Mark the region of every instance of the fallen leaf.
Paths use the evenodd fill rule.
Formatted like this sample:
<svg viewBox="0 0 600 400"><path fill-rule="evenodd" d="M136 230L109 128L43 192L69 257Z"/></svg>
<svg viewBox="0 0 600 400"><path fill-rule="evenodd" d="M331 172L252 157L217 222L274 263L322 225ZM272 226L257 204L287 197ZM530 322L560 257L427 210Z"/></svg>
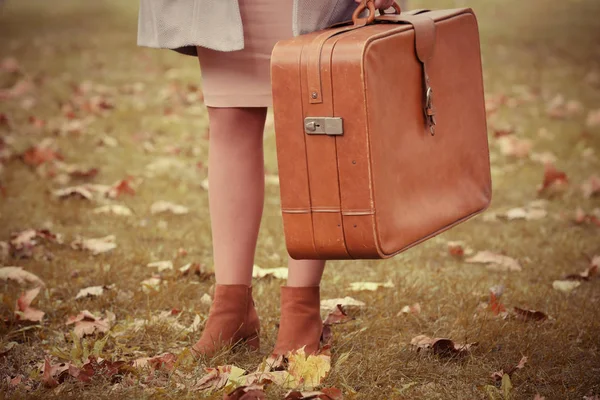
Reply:
<svg viewBox="0 0 600 400"><path fill-rule="evenodd" d="M168 260L166 261L162 261L152 262L147 264L147 267L156 268L158 269L158 273L167 270L172 270L173 268L173 262Z"/></svg>
<svg viewBox="0 0 600 400"><path fill-rule="evenodd" d="M34 248L39 244L39 240L41 239L51 243L62 244L62 235L52 233L48 230L44 229L40 230L31 229L27 229L23 231L11 234L11 240L9 241L10 251L11 255L15 258L30 258L33 254Z"/></svg>
<svg viewBox="0 0 600 400"><path fill-rule="evenodd" d="M567 293L571 292L573 290L581 285L581 281L563 280L555 280L552 285L554 289Z"/></svg>
<svg viewBox="0 0 600 400"><path fill-rule="evenodd" d="M262 400L266 399L266 395L264 391L264 386L262 385L252 384L254 385L242 386L238 387L232 391L223 395L223 400Z"/></svg>
<svg viewBox="0 0 600 400"><path fill-rule="evenodd" d="M287 279L288 275L288 267L270 268L262 268L258 265L254 265L252 274L253 278L263 278L267 276L272 276L278 279Z"/></svg>
<svg viewBox="0 0 600 400"><path fill-rule="evenodd" d="M592 277L597 276L600 263L600 256L595 256L590 263L590 266L583 271L578 274L572 274L565 276L564 280L576 280L589 281Z"/></svg>
<svg viewBox="0 0 600 400"><path fill-rule="evenodd" d="M193 386L193 390L213 392L226 386L230 381L234 382L247 371L233 365L226 365L224 366L219 366L215 368L205 368L206 374Z"/></svg>
<svg viewBox="0 0 600 400"><path fill-rule="evenodd" d="M473 253L473 251L471 248L467 247L463 241L448 241L447 244L449 254L453 256L461 257L465 255L469 255Z"/></svg>
<svg viewBox="0 0 600 400"><path fill-rule="evenodd" d="M79 237L71 243L71 248L78 250L86 250L91 251L93 255L96 255L110 251L116 248L117 246L115 242L116 238L114 235L110 235L100 238L95 238L87 239Z"/></svg>
<svg viewBox="0 0 600 400"><path fill-rule="evenodd" d="M52 365L49 358L45 357L43 372L41 380L45 387L52 388L58 386L59 382L54 378L69 368L68 364L63 363L59 365Z"/></svg>
<svg viewBox="0 0 600 400"><path fill-rule="evenodd" d="M516 157L519 158L524 158L528 156L531 151L533 144L531 140L527 139L520 139L512 135L510 136L503 136L497 139L500 146L500 150L503 155Z"/></svg>
<svg viewBox="0 0 600 400"><path fill-rule="evenodd" d="M470 263L480 263L487 264L487 269L497 271L521 271L522 269L518 261L510 257L491 252L492 251L479 251L476 255L465 260L465 262Z"/></svg>
<svg viewBox="0 0 600 400"><path fill-rule="evenodd" d="M32 283L38 286L45 286L45 284L39 277L32 273L24 270L22 267L10 266L0 268L0 280L13 280L20 284Z"/></svg>
<svg viewBox="0 0 600 400"><path fill-rule="evenodd" d="M324 325L341 324L353 319L353 318L348 316L348 315L344 310L342 306L338 304L336 308L328 314L326 318L323 323Z"/></svg>
<svg viewBox="0 0 600 400"><path fill-rule="evenodd" d="M37 146L32 146L22 153L21 157L24 163L30 166L36 167L42 164L57 160L63 160L63 157L55 150L49 147Z"/></svg>
<svg viewBox="0 0 600 400"><path fill-rule="evenodd" d="M455 344L452 340L445 338L431 338L425 335L418 335L411 340L411 345L417 347L417 350L428 349L433 350L433 353L442 356L461 356L466 354L470 351L472 347L478 345L477 342L466 344Z"/></svg>
<svg viewBox="0 0 600 400"><path fill-rule="evenodd" d="M195 263L189 263L179 268L181 276L186 276L192 274L199 276L202 281L208 279L214 275L214 271L210 271L205 264Z"/></svg>
<svg viewBox="0 0 600 400"><path fill-rule="evenodd" d="M574 221L577 224L587 223L591 223L595 225L600 227L600 209L595 209L593 214L589 214L585 213L581 207L578 207L575 212L575 216Z"/></svg>
<svg viewBox="0 0 600 400"><path fill-rule="evenodd" d="M402 314L419 314L421 311L421 307L419 303L415 303L412 305L405 305L397 314L398 317Z"/></svg>
<svg viewBox="0 0 600 400"><path fill-rule="evenodd" d="M105 206L98 207L93 210L93 214L111 214L119 216L130 216L133 214L131 209L126 206L120 205L103 205Z"/></svg>
<svg viewBox="0 0 600 400"><path fill-rule="evenodd" d="M511 399L511 393L513 386L511 382L510 375L506 374L504 374L501 379L501 389L503 394L503 398L506 399Z"/></svg>
<svg viewBox="0 0 600 400"><path fill-rule="evenodd" d="M135 195L136 192L134 188L133 181L132 177L125 178L127 179L120 180L113 184L107 192L106 196L112 199L117 199L121 194Z"/></svg>
<svg viewBox="0 0 600 400"><path fill-rule="evenodd" d="M327 375L331 368L331 357L323 354L313 355L306 355L303 347L296 351L292 352L287 355L288 361L288 365L287 372L297 380L300 387L304 390L308 389L310 390L320 385L322 381Z"/></svg>
<svg viewBox="0 0 600 400"><path fill-rule="evenodd" d="M96 297L101 296L104 292L104 290L108 290L112 289L115 285L112 285L108 286L93 286L89 287L79 290L79 291L75 298L76 300L78 299L90 297Z"/></svg>
<svg viewBox="0 0 600 400"><path fill-rule="evenodd" d="M530 220L537 220L545 218L547 215L547 211L540 208L535 208L528 207L524 208L514 208L509 210L503 214L499 214L499 216L503 216L509 220L521 219Z"/></svg>
<svg viewBox="0 0 600 400"><path fill-rule="evenodd" d="M31 307L31 303L39 293L42 287L36 287L36 288L23 292L17 300L15 308L15 315L18 320L25 321L40 322L45 314L43 311Z"/></svg>
<svg viewBox="0 0 600 400"><path fill-rule="evenodd" d="M171 371L174 369L175 363L177 360L177 356L171 353L164 353L157 356L151 357L146 357L140 358L133 360L132 365L135 368L148 368L151 370L159 370L163 369L167 371Z"/></svg>
<svg viewBox="0 0 600 400"><path fill-rule="evenodd" d="M554 163L558 161L558 158L552 153L548 151L544 152L538 153L537 152L533 152L529 155L530 160L537 162L541 164Z"/></svg>
<svg viewBox="0 0 600 400"><path fill-rule="evenodd" d="M341 390L334 388L324 388L318 391L289 391L285 396L284 400L315 400L319 399L324 400L342 400L343 396Z"/></svg>
<svg viewBox="0 0 600 400"><path fill-rule="evenodd" d="M143 291L147 293L151 291L159 291L162 281L163 280L159 277L151 277L151 278L144 280L141 282L142 288Z"/></svg>
<svg viewBox="0 0 600 400"><path fill-rule="evenodd" d="M212 300L211 296L207 293L205 293L200 299L200 303L205 305L209 306L212 304Z"/></svg>
<svg viewBox="0 0 600 400"><path fill-rule="evenodd" d="M506 310L505 306L499 301L500 295L499 295L491 289L490 294L490 298L489 307L492 312L496 315L498 315L501 313L505 312Z"/></svg>
<svg viewBox="0 0 600 400"><path fill-rule="evenodd" d="M74 332L76 336L80 338L87 335L92 335L96 333L103 333L107 332L115 321L115 314L109 311L106 311L106 318L97 317L87 310L84 310L76 316L71 316L66 320L66 325L70 325L74 324Z"/></svg>
<svg viewBox="0 0 600 400"><path fill-rule="evenodd" d="M548 319L548 315L540 311L530 310L523 309L518 307L514 307L514 311L516 318L525 321L543 321Z"/></svg>
<svg viewBox="0 0 600 400"><path fill-rule="evenodd" d="M544 178L542 184L537 187L538 193L539 193L551 187L558 188L562 188L568 184L568 179L565 173L556 169L554 165L550 163L546 163L544 169Z"/></svg>
<svg viewBox="0 0 600 400"><path fill-rule="evenodd" d="M386 288L390 288L395 287L391 280L386 282L380 283L382 282L354 282L350 283L349 290L354 291L365 291L363 290L371 291L375 291L381 287Z"/></svg>
<svg viewBox="0 0 600 400"><path fill-rule="evenodd" d="M587 179L581 186L582 192L583 190L584 197L588 198L592 197L592 196L600 193L600 177L596 175L594 175Z"/></svg>
<svg viewBox="0 0 600 400"><path fill-rule="evenodd" d="M151 213L154 214L162 213L166 212L170 212L177 215L187 214L190 210L186 207L169 202L165 201L157 201L151 205Z"/></svg>
<svg viewBox="0 0 600 400"><path fill-rule="evenodd" d="M367 304L363 302L347 296L343 298L326 299L321 301L320 308L326 310L334 310L339 305L340 305L346 308L351 307L363 307Z"/></svg>

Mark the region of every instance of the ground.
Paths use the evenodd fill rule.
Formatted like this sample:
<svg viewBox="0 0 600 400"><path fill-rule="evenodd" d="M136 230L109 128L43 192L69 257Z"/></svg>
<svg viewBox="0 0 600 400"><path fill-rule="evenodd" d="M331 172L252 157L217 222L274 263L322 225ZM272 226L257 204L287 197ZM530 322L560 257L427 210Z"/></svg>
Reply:
<svg viewBox="0 0 600 400"><path fill-rule="evenodd" d="M280 279L269 277L254 280L254 291L263 329L260 353L233 352L196 365L184 350L196 341L209 308L205 296L213 286L210 229L206 188L207 124L197 60L171 52L135 47L137 3L111 0L93 2L9 0L0 5L0 169L0 241L4 241L2 266L20 266L45 282L31 306L46 313L39 323L23 320L35 316L21 301L23 314L15 314L15 302L23 290L35 287L2 280L0 375L3 398L122 398L133 397L222 398L223 390L210 393L193 389L195 382L205 374L204 367L232 364L252 372L273 347L277 329ZM480 26L493 180L493 200L489 211L388 261L329 261L322 283L322 299L350 296L367 304L346 309L352 320L333 327L332 368L321 387L338 387L347 399L475 399L516 398L576 399L600 397L599 282L592 276L570 292L553 288L553 282L583 271L593 273L600 251L598 180L600 143L600 3L595 0L455 0L421 0L410 5L437 8L470 5L476 10ZM117 384L101 372L88 383L71 378L55 387L40 371L46 356L50 364L69 363L82 368L90 353L109 361L129 361L167 352L177 355L177 362L170 371L130 372ZM266 165L269 183L255 263L264 268L283 267L286 253L281 220L273 125L269 121L265 135ZM55 190L87 182L110 185L125 179L110 199L57 198ZM417 335L449 338L459 343L478 343L462 356L445 356L410 344ZM88 309L97 317L115 317L111 330L78 338L66 319ZM17 249L10 236L31 228L62 235L63 245L46 236L34 248ZM97 255L70 246L78 237L97 238L113 235L117 248ZM504 255L518 262L510 267L467 262L469 255L454 254L470 249ZM187 214L151 213L151 205L163 199L189 208ZM130 208L131 216L94 213L99 206L116 204ZM541 190L546 161L565 173ZM351 292L350 282L390 282L394 286ZM516 366L525 355L526 366L513 372L503 385L490 374ZM83 287L106 286L101 296L74 299ZM530 219L508 219L505 211L529 205ZM207 274L182 273L178 268L197 262ZM269 384L267 398L281 398L287 390ZM161 271L147 263L170 260L175 268ZM532 316L514 311L514 307L545 313ZM157 276L158 287L141 281ZM463 241L462 247L448 247L447 241ZM405 314L402 308L419 303Z"/></svg>

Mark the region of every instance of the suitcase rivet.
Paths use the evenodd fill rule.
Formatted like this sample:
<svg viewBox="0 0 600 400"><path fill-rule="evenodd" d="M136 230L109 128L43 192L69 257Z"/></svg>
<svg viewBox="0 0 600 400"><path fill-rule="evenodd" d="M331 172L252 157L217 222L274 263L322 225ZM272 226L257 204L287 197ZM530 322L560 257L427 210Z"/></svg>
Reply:
<svg viewBox="0 0 600 400"><path fill-rule="evenodd" d="M356 164L356 160L354 160L353 159L352 164Z"/></svg>
<svg viewBox="0 0 600 400"><path fill-rule="evenodd" d="M355 228L358 226L356 224L352 226Z"/></svg>
<svg viewBox="0 0 600 400"><path fill-rule="evenodd" d="M311 93L311 97L314 99L316 99L318 97L318 93L315 91Z"/></svg>

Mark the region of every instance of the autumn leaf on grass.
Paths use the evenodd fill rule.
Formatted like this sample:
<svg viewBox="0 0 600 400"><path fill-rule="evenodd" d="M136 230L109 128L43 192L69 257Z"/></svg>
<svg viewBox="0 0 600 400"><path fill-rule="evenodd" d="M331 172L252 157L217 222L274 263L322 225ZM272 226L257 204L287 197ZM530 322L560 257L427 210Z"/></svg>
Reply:
<svg viewBox="0 0 600 400"><path fill-rule="evenodd" d="M30 166L37 167L45 163L51 162L57 160L63 160L63 156L54 149L47 145L43 145L37 146L32 146L22 153L21 157L24 163Z"/></svg>
<svg viewBox="0 0 600 400"><path fill-rule="evenodd" d="M353 319L353 318L348 315L339 303L334 310L329 313L323 323L326 325L341 324Z"/></svg>
<svg viewBox="0 0 600 400"><path fill-rule="evenodd" d="M0 280L13 280L20 284L32 283L38 286L45 286L45 284L39 277L34 274L24 270L22 267L10 266L0 268Z"/></svg>
<svg viewBox="0 0 600 400"><path fill-rule="evenodd" d="M206 375L203 376L192 388L192 390L213 392L226 386L230 382L234 382L247 372L246 371L234 365L226 365L224 366L219 366L215 368L205 368Z"/></svg>
<svg viewBox="0 0 600 400"><path fill-rule="evenodd" d="M537 190L539 194L540 193L547 190L551 188L557 191L563 190L568 184L568 180L567 176L564 172L557 170L555 166L551 163L547 163L544 167L544 178L542 184L538 186Z"/></svg>
<svg viewBox="0 0 600 400"><path fill-rule="evenodd" d="M509 209L509 210L502 214L497 215L501 217L504 217L508 220L522 219L529 220L537 220L545 218L547 215L547 211L542 207L533 207L529 204L528 206Z"/></svg>
<svg viewBox="0 0 600 400"><path fill-rule="evenodd" d="M187 276L192 274L196 275L200 277L200 279L204 280L208 279L214 275L214 271L210 271L205 264L195 263L189 263L179 268L179 272L181 276Z"/></svg>
<svg viewBox="0 0 600 400"><path fill-rule="evenodd" d="M462 241L448 241L447 244L448 251L450 255L458 257L461 257L465 255L469 255L473 253L472 249L466 246L466 244Z"/></svg>
<svg viewBox="0 0 600 400"><path fill-rule="evenodd" d="M403 314L419 314L421 311L421 307L419 303L415 303L412 305L406 305L398 312L396 316L399 316Z"/></svg>
<svg viewBox="0 0 600 400"><path fill-rule="evenodd" d="M589 198L593 196L594 195L600 194L600 177L596 175L593 175L581 185L582 192L583 190L584 197Z"/></svg>
<svg viewBox="0 0 600 400"><path fill-rule="evenodd" d="M411 345L415 346L419 352L419 350L432 350L434 354L442 356L464 356L470 351L472 347L479 344L476 342L465 344L455 344L452 340L445 338L431 338L425 335L418 335L411 340Z"/></svg>
<svg viewBox="0 0 600 400"><path fill-rule="evenodd" d="M114 199L118 198L121 194L135 195L136 192L135 189L136 184L133 183L133 177L128 177L128 178L120 180L114 183L109 189L105 195L109 198Z"/></svg>
<svg viewBox="0 0 600 400"><path fill-rule="evenodd" d="M93 214L111 214L119 216L129 216L133 215L132 210L126 206L122 205L103 205L105 206L98 207L93 210Z"/></svg>
<svg viewBox="0 0 600 400"><path fill-rule="evenodd" d="M45 314L43 311L31 307L31 303L39 293L42 288L38 287L27 291L21 294L21 295L17 300L15 310L15 315L17 320L25 321L40 322Z"/></svg>
<svg viewBox="0 0 600 400"><path fill-rule="evenodd" d="M589 281L593 277L597 275L600 264L600 256L594 256L590 262L590 266L583 271L577 274L572 274L565 276L564 280L572 280Z"/></svg>
<svg viewBox="0 0 600 400"><path fill-rule="evenodd" d="M502 294L502 290L492 290L494 289L490 290L490 294L489 309L496 315L507 312L506 311L506 309L504 305L500 302L500 298Z"/></svg>
<svg viewBox="0 0 600 400"><path fill-rule="evenodd" d="M274 268L262 268L258 265L254 265L252 274L253 278L263 278L268 276L272 276L278 279L287 279L288 275L288 268L284 267Z"/></svg>
<svg viewBox="0 0 600 400"><path fill-rule="evenodd" d="M354 291L365 291L363 290L371 291L375 291L381 287L386 288L390 288L395 287L391 280L386 282L354 282L350 283L349 290Z"/></svg>
<svg viewBox="0 0 600 400"><path fill-rule="evenodd" d="M518 307L514 307L513 310L515 317L523 321L537 321L535 322L543 321L549 318L548 315L540 311L523 309Z"/></svg>
<svg viewBox="0 0 600 400"><path fill-rule="evenodd" d="M485 251L479 251L476 255L465 260L465 262L470 263L481 263L486 264L486 269L494 271L521 271L522 268L518 261L510 257L501 255L487 250Z"/></svg>
<svg viewBox="0 0 600 400"><path fill-rule="evenodd" d="M553 282L552 287L557 290L561 291L565 293L568 293L572 291L581 285L581 281L565 280L556 280L554 281Z"/></svg>
<svg viewBox="0 0 600 400"><path fill-rule="evenodd" d="M512 374L516 371L521 369L524 368L525 364L527 363L528 357L524 356L523 356L517 365L509 367L506 367L499 371L497 371L491 374L491 378L495 381L501 381L504 375L512 376Z"/></svg>
<svg viewBox="0 0 600 400"><path fill-rule="evenodd" d="M576 100L572 100L566 101L563 96L559 94L554 97L549 103L547 108L547 112L548 116L554 119L564 119L576 116L583 113L583 106L580 102Z"/></svg>
<svg viewBox="0 0 600 400"><path fill-rule="evenodd" d="M104 333L108 331L116 319L115 314L109 311L106 311L106 318L97 317L87 310L85 310L76 316L70 316L67 320L66 325L70 325L74 324L74 332L77 337L81 338L86 335L92 335L95 333Z"/></svg>
<svg viewBox="0 0 600 400"><path fill-rule="evenodd" d="M503 136L498 139L498 143L500 147L500 150L503 155L516 157L519 158L524 158L528 156L531 151L532 147L532 141L528 139L520 139L512 135L510 136Z"/></svg>
<svg viewBox="0 0 600 400"><path fill-rule="evenodd" d="M114 288L115 287L114 283L113 285L105 286L93 286L82 289L79 291L75 298L76 300L91 297L96 297L101 296L104 292L105 290L109 290Z"/></svg>
<svg viewBox="0 0 600 400"><path fill-rule="evenodd" d="M93 255L96 255L110 251L116 248L117 246L115 242L116 238L114 235L110 235L100 238L95 238L87 239L79 237L71 243L71 248L78 250L86 250L91 251Z"/></svg>
<svg viewBox="0 0 600 400"><path fill-rule="evenodd" d="M366 303L355 299L351 297L346 296L345 298L338 298L321 300L320 307L322 310L326 310L330 311L335 309L339 305L340 305L346 308L351 307L356 307L360 308L366 306Z"/></svg>
<svg viewBox="0 0 600 400"><path fill-rule="evenodd" d="M83 184L76 186L68 187L60 189L53 191L53 195L58 198L64 199L72 197L79 197L88 200L95 200L96 198L100 198L105 197L107 192L110 190L110 186L106 185L96 184Z"/></svg>
<svg viewBox="0 0 600 400"><path fill-rule="evenodd" d="M180 215L187 214L190 210L186 207L169 202L165 201L157 201L151 205L151 213L154 214L168 212L172 213L176 215Z"/></svg>
<svg viewBox="0 0 600 400"><path fill-rule="evenodd" d="M343 395L340 389L334 388L324 388L318 391L291 391L286 394L284 400L342 400Z"/></svg>
<svg viewBox="0 0 600 400"><path fill-rule="evenodd" d="M537 162L543 165L549 163L554 163L558 161L558 159L553 153L548 151L543 151L545 152L532 152L529 156L530 160Z"/></svg>
<svg viewBox="0 0 600 400"><path fill-rule="evenodd" d="M593 214L588 214L580 207L578 207L575 212L575 216L574 220L575 224L590 223L600 227L600 209L594 209Z"/></svg>
<svg viewBox="0 0 600 400"><path fill-rule="evenodd" d="M288 365L287 371L298 381L298 386L305 390L308 389L312 389L320 385L322 381L327 375L331 368L331 356L326 354L308 355L305 354L304 346L302 348L287 355Z"/></svg>
<svg viewBox="0 0 600 400"><path fill-rule="evenodd" d="M173 268L173 262L169 260L165 260L167 261L160 261L152 262L147 264L147 267L156 268L158 269L158 273L167 270L172 270Z"/></svg>
<svg viewBox="0 0 600 400"><path fill-rule="evenodd" d="M62 235L58 234L54 234L48 230L44 229L43 230L27 229L23 231L11 234L11 240L9 241L10 251L11 255L16 258L30 258L33 254L34 247L36 247L39 243L40 239L51 243L62 244Z"/></svg>
<svg viewBox="0 0 600 400"><path fill-rule="evenodd" d="M141 283L142 289L145 293L148 293L152 291L159 291L162 283L162 279L158 276L154 276L152 277L142 281Z"/></svg>
<svg viewBox="0 0 600 400"><path fill-rule="evenodd" d="M62 363L53 365L48 357L45 357L41 380L44 386L50 388L56 387L59 383L63 381L64 379L65 372L68 372L71 363Z"/></svg>
<svg viewBox="0 0 600 400"><path fill-rule="evenodd" d="M135 359L132 363L133 367L138 368L148 368L153 371L163 369L167 371L171 371L174 369L175 363L177 360L177 356L171 353L164 353L157 356L151 357L146 357Z"/></svg>
<svg viewBox="0 0 600 400"><path fill-rule="evenodd" d="M253 385L243 386L238 387L232 391L223 395L223 400L262 400L266 399L266 395L264 392L264 385L254 384Z"/></svg>

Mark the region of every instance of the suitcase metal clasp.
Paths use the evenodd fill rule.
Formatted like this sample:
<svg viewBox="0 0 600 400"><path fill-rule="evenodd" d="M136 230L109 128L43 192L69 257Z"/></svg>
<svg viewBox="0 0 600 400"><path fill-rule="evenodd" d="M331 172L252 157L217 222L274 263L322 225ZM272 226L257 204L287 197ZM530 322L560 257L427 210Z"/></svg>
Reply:
<svg viewBox="0 0 600 400"><path fill-rule="evenodd" d="M304 121L305 133L310 134L338 135L343 135L343 125L342 118L338 117L307 117Z"/></svg>
<svg viewBox="0 0 600 400"><path fill-rule="evenodd" d="M426 98L424 112L425 110L425 115L430 132L433 137L435 134L435 127L436 123L435 114L435 110L433 104L433 89L427 84L426 93Z"/></svg>

